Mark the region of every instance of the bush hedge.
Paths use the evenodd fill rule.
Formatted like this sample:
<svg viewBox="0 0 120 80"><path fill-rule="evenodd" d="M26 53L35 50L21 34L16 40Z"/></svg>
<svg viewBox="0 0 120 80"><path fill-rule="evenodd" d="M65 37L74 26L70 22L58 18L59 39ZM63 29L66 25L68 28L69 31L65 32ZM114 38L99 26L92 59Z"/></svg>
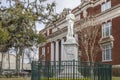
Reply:
<svg viewBox="0 0 120 80"><path fill-rule="evenodd" d="M112 76L119 77L120 77L120 67L113 67L112 70Z"/></svg>

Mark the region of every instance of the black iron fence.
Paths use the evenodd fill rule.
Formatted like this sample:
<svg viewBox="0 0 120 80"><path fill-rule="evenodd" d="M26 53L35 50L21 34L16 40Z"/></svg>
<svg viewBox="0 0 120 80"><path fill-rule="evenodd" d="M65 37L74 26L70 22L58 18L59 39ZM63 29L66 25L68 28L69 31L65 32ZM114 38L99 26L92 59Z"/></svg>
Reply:
<svg viewBox="0 0 120 80"><path fill-rule="evenodd" d="M58 61L54 62L50 61L41 62L33 61L31 67L32 65L32 71L31 80L112 80L112 72L111 68L112 70L112 65L100 63L96 63L84 62L74 61L74 60L72 61Z"/></svg>

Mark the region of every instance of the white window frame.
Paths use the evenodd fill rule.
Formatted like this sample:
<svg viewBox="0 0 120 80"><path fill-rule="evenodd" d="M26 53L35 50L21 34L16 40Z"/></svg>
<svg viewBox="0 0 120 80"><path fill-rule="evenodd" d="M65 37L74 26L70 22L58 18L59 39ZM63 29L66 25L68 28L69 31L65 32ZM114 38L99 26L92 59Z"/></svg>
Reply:
<svg viewBox="0 0 120 80"><path fill-rule="evenodd" d="M107 22L103 24L102 25L102 38L108 37L112 35L112 22L110 21L111 22ZM108 35L107 33L107 29L109 29L108 31Z"/></svg>
<svg viewBox="0 0 120 80"><path fill-rule="evenodd" d="M105 62L112 61L112 47L110 43L108 43L103 45L102 46L102 62ZM107 52L108 52L108 53L107 54ZM108 57L107 58L107 56L108 56Z"/></svg>
<svg viewBox="0 0 120 80"><path fill-rule="evenodd" d="M111 1L112 0L108 1L102 4L101 6L101 10L102 12L106 10L111 8Z"/></svg>

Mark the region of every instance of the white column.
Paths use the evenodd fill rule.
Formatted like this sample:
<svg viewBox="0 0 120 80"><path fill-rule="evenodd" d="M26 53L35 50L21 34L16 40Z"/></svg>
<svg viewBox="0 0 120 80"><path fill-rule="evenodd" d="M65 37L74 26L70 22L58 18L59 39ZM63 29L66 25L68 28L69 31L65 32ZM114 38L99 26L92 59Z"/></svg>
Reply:
<svg viewBox="0 0 120 80"><path fill-rule="evenodd" d="M64 49L63 42L64 44L64 39L61 39L61 61L65 60L64 59Z"/></svg>
<svg viewBox="0 0 120 80"><path fill-rule="evenodd" d="M59 61L59 41L56 41L56 54L55 52L56 56L56 61Z"/></svg>
<svg viewBox="0 0 120 80"><path fill-rule="evenodd" d="M54 43L52 41L51 46L51 61L54 61Z"/></svg>

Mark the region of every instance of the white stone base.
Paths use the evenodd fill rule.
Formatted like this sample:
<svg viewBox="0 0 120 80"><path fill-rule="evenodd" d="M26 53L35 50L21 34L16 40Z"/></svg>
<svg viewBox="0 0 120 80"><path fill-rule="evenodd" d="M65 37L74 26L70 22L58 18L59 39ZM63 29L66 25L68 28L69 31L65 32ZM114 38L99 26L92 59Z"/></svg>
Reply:
<svg viewBox="0 0 120 80"><path fill-rule="evenodd" d="M78 68L75 66L65 66L64 70L61 72L60 73L57 77L62 78L83 78L83 77L79 71L78 73Z"/></svg>
<svg viewBox="0 0 120 80"><path fill-rule="evenodd" d="M63 72L62 70L59 74L56 74L57 77L62 78L82 78L83 77L79 71L78 73L78 66L77 68L78 64L78 63L74 61L78 61L78 44L75 39L74 37L67 37L66 43L65 41L63 44L64 48L64 52L65 56L64 55L65 59L64 60L68 62L65 62L63 66L64 66Z"/></svg>

